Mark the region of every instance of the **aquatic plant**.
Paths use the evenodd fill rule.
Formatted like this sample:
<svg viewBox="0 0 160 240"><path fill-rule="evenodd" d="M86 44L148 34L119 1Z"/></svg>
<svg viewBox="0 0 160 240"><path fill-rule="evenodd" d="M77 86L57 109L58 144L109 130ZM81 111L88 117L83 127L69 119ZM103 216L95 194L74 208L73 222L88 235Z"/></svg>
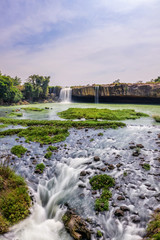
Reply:
<svg viewBox="0 0 160 240"><path fill-rule="evenodd" d="M26 184L23 178L17 175L7 166L2 166L2 163L0 166L1 185L0 190L0 232L1 234L7 232L9 227L10 226L25 218L29 213L29 209L31 200L28 194L28 189Z"/></svg>
<svg viewBox="0 0 160 240"><path fill-rule="evenodd" d="M154 118L156 122L160 122L160 115L154 115L153 118Z"/></svg>
<svg viewBox="0 0 160 240"><path fill-rule="evenodd" d="M36 170L39 170L42 174L45 168L45 165L42 163L36 165Z"/></svg>
<svg viewBox="0 0 160 240"><path fill-rule="evenodd" d="M97 237L100 238L104 235L103 234L100 230L97 230Z"/></svg>
<svg viewBox="0 0 160 240"><path fill-rule="evenodd" d="M22 107L24 108L20 108L26 111L43 111L44 109L43 108L31 107Z"/></svg>
<svg viewBox="0 0 160 240"><path fill-rule="evenodd" d="M54 146L49 146L47 149L47 151L57 151L58 149L58 147Z"/></svg>
<svg viewBox="0 0 160 240"><path fill-rule="evenodd" d="M150 165L146 163L145 163L141 166L147 171L151 170L150 169Z"/></svg>
<svg viewBox="0 0 160 240"><path fill-rule="evenodd" d="M8 126L8 124L0 124L0 129L3 128L9 127Z"/></svg>
<svg viewBox="0 0 160 240"><path fill-rule="evenodd" d="M45 120L20 120L16 119L0 118L0 122L7 124L13 124L18 125L29 126L28 128L22 129L23 128L17 129L9 129L5 131L0 131L0 136L9 136L17 134L19 138L20 137L25 137L27 142L33 141L34 142L39 142L43 144L47 144L54 143L62 141L64 141L69 134L68 129L72 127L79 128L77 129L86 128L105 128L103 129L111 128L115 129L119 127L123 127L126 126L125 124L120 122L96 121L63 121L53 120L49 121Z"/></svg>
<svg viewBox="0 0 160 240"><path fill-rule="evenodd" d="M17 112L19 113L15 112L11 112L8 116L13 117L22 117L23 115L24 114Z"/></svg>
<svg viewBox="0 0 160 240"><path fill-rule="evenodd" d="M52 153L53 152L49 151L45 154L45 158L50 159L52 155Z"/></svg>
<svg viewBox="0 0 160 240"><path fill-rule="evenodd" d="M68 119L83 119L81 118L89 119L93 119L98 120L96 119L109 120L120 120L133 119L137 119L141 117L148 117L148 115L144 113L138 112L134 112L136 111L131 109L115 110L106 109L88 108L70 108L66 110L58 113L58 114L61 118Z"/></svg>
<svg viewBox="0 0 160 240"><path fill-rule="evenodd" d="M21 145L16 145L11 148L11 153L12 153L19 157L19 158L28 150Z"/></svg>
<svg viewBox="0 0 160 240"><path fill-rule="evenodd" d="M160 209L156 209L158 210L155 210L153 216L152 214L151 220L148 224L147 230L147 234L146 235L148 240L152 240L152 239L156 240L160 240Z"/></svg>
<svg viewBox="0 0 160 240"><path fill-rule="evenodd" d="M101 174L103 175L96 175L91 178L90 181L89 181L92 187L92 189L97 190L98 190L102 189L102 193L101 193L100 197L95 200L95 210L98 211L108 211L109 209L109 200L112 196L112 194L109 190L109 188L114 186L115 184L115 180L111 177L105 174Z"/></svg>

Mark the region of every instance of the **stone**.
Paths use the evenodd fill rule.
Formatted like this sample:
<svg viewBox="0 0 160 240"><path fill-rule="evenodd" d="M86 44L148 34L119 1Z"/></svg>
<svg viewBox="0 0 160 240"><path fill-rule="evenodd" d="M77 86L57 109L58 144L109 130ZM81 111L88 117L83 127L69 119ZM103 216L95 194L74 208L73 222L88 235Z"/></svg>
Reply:
<svg viewBox="0 0 160 240"><path fill-rule="evenodd" d="M114 213L115 216L120 217L124 216L124 213L121 209L117 209Z"/></svg>
<svg viewBox="0 0 160 240"><path fill-rule="evenodd" d="M145 147L141 144L136 144L136 147L140 148L144 148Z"/></svg>
<svg viewBox="0 0 160 240"><path fill-rule="evenodd" d="M80 176L86 176L86 171L81 171L80 174Z"/></svg>
<svg viewBox="0 0 160 240"><path fill-rule="evenodd" d="M140 217L138 216L133 216L131 219L133 223L139 223L140 221Z"/></svg>
<svg viewBox="0 0 160 240"><path fill-rule="evenodd" d="M116 199L120 201L125 200L125 197L120 195L121 196L116 197L118 198Z"/></svg>
<svg viewBox="0 0 160 240"><path fill-rule="evenodd" d="M143 194L142 194L138 197L141 199L145 199L145 195Z"/></svg>
<svg viewBox="0 0 160 240"><path fill-rule="evenodd" d="M89 230L86 222L72 210L70 210L69 208L62 218L62 220L66 229L75 240L83 240L81 239L91 240L91 231Z"/></svg>
<svg viewBox="0 0 160 240"><path fill-rule="evenodd" d="M99 156L94 156L94 161L97 161L95 162L99 161L100 161L100 160Z"/></svg>
<svg viewBox="0 0 160 240"><path fill-rule="evenodd" d="M126 206L120 206L120 208L123 212L126 211L130 211L130 209Z"/></svg>

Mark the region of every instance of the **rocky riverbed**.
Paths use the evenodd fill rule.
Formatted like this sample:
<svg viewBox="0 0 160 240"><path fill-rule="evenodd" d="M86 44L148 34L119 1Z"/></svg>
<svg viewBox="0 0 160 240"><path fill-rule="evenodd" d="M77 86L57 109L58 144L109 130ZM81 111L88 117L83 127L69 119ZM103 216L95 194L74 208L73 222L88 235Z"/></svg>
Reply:
<svg viewBox="0 0 160 240"><path fill-rule="evenodd" d="M159 186L160 174L160 140L159 136L160 130L159 126L129 124L126 128L114 130L113 129L103 130L81 129L82 130L71 129L69 137L63 142L54 144L58 147L58 150L53 152L51 159L44 158L48 145L41 145L38 143L26 143L24 138L16 139L16 137L6 137L0 139L1 145L1 158L5 159L7 155L10 160L10 164L15 170L19 174L26 178L28 184L36 201L29 218L12 228L11 232L1 237L0 239L19 240L32 240L71 239L70 235L65 231L63 223L61 219L67 209L66 204L87 222L92 234L92 239L100 238L97 234L97 230L102 233L101 239L114 240L136 240L144 238L147 223L153 210L158 208L160 201ZM94 202L101 192L92 190L89 180L91 177L98 174L106 174L112 176L115 180L115 186L111 188L112 196L109 202L109 211L101 212L94 211ZM21 159L9 153L11 148L17 141L29 150ZM35 172L35 165L42 162L46 165L45 169L43 173L39 174ZM144 163L151 167L148 171L144 167Z"/></svg>

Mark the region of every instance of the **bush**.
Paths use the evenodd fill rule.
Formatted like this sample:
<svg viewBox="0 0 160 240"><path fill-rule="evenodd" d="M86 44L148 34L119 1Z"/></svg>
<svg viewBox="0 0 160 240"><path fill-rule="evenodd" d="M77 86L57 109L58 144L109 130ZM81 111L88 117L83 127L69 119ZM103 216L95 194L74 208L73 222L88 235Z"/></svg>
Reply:
<svg viewBox="0 0 160 240"><path fill-rule="evenodd" d="M150 165L146 163L145 163L141 166L147 171L151 170L150 169Z"/></svg>
<svg viewBox="0 0 160 240"><path fill-rule="evenodd" d="M16 156L20 157L28 150L21 145L15 145L15 146L11 148L11 153L15 154Z"/></svg>

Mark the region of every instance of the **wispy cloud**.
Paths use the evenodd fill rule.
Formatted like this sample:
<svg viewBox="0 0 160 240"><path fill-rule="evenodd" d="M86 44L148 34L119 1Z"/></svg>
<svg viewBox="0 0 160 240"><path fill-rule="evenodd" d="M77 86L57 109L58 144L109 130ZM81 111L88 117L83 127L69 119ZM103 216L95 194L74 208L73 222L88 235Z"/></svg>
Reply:
<svg viewBox="0 0 160 240"><path fill-rule="evenodd" d="M0 60L1 70L5 73L13 75L18 75L24 79L31 74L35 73L45 75L50 75L54 79L52 84L65 85L76 85L92 83L104 83L111 82L118 78L126 82L142 80L146 81L159 75L160 49L159 13L160 3L156 0L115 0L111 1L99 0L77 1L79 0L26 0L16 0L16 5L10 0L2 0L3 3L0 8L5 8L10 5L13 13L8 12L8 22L3 21L0 25L0 29L3 33L0 37L0 51L3 52L3 59Z"/></svg>

